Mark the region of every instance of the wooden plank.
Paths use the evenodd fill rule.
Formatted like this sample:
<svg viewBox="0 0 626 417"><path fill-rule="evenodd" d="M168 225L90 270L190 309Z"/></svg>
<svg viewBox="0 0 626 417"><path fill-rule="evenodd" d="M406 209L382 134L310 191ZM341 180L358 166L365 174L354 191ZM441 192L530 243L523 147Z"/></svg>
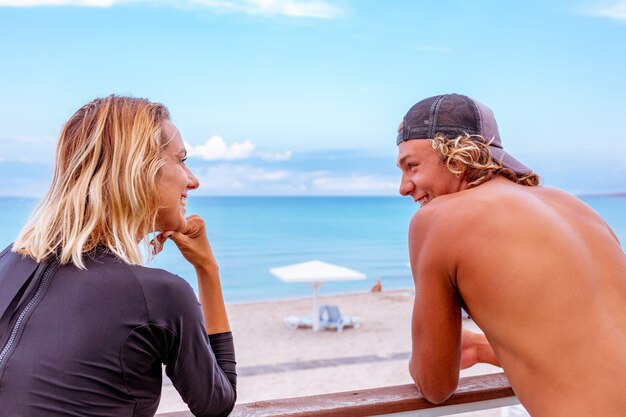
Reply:
<svg viewBox="0 0 626 417"><path fill-rule="evenodd" d="M355 417L364 417L418 410L422 410L440 406L469 403L515 396L514 392L503 373L493 374L461 378L456 392L445 402L439 405L428 402L419 392L413 384L401 385L312 396L261 401L236 405L230 417L336 417L349 415ZM193 417L191 413L187 411L174 413L159 414L160 417Z"/></svg>
<svg viewBox="0 0 626 417"><path fill-rule="evenodd" d="M425 409L399 412L395 413L372 416L370 417L437 417L448 416L461 413L465 414L469 412L495 409L503 407L507 407L520 404L516 396L508 397L482 401L448 405L438 405L434 407Z"/></svg>

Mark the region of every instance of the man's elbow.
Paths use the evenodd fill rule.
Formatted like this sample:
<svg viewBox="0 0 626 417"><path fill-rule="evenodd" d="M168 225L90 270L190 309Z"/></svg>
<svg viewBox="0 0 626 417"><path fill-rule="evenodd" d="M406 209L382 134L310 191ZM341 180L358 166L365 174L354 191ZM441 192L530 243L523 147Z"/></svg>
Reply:
<svg viewBox="0 0 626 417"><path fill-rule="evenodd" d="M448 399L454 392L456 387L453 389L447 389L444 387L437 387L432 384L428 384L422 385L416 381L416 386L424 398L428 401L434 404L438 404L442 403Z"/></svg>
<svg viewBox="0 0 626 417"><path fill-rule="evenodd" d="M455 391L458 385L458 377L451 377L447 378L443 377L441 372L433 376L425 375L417 370L410 366L410 372L416 386L423 397L430 402L435 404L439 404L447 400Z"/></svg>

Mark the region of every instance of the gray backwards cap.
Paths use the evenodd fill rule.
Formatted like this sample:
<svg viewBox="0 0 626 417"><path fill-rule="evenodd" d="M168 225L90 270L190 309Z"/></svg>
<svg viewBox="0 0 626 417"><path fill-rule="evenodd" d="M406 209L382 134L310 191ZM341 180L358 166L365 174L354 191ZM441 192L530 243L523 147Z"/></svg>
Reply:
<svg viewBox="0 0 626 417"><path fill-rule="evenodd" d="M496 121L493 112L485 105L467 96L456 94L445 94L424 99L411 107L405 116L399 130L397 140L398 146L401 142L416 139L433 139L437 133L450 139L454 139L461 135L469 134L481 136L487 141L494 160L503 166L522 176L533 171L503 150Z"/></svg>

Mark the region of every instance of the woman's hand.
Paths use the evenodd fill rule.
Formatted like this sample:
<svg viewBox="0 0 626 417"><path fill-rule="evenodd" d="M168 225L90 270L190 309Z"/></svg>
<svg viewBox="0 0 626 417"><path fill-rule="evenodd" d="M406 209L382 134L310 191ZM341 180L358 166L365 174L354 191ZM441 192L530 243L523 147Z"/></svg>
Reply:
<svg viewBox="0 0 626 417"><path fill-rule="evenodd" d="M156 236L154 246L160 251L165 241L169 238L174 241L184 258L193 265L196 271L198 283L199 299L206 330L209 335L218 333L229 332L230 328L222 292L219 274L219 270L207 237L204 220L199 215L192 215L186 218L187 222L184 231L165 231Z"/></svg>
<svg viewBox="0 0 626 417"><path fill-rule="evenodd" d="M177 246L184 258L189 262L197 269L207 268L210 269L217 268L217 264L212 251L206 232L204 220L199 215L192 215L186 218L187 221L185 229L177 232L173 231L165 231L157 235L153 243L156 253L160 252L166 240L170 238Z"/></svg>

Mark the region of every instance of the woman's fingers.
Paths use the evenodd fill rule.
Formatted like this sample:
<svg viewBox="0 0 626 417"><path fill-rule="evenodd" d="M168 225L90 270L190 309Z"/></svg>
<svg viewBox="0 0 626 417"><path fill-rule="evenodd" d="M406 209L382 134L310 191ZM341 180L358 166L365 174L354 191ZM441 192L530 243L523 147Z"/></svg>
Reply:
<svg viewBox="0 0 626 417"><path fill-rule="evenodd" d="M206 233L204 220L199 215L192 215L187 218L187 223L184 230L177 232L171 232L171 238L186 259L195 266L205 265L208 263L214 262L214 258L212 252Z"/></svg>
<svg viewBox="0 0 626 417"><path fill-rule="evenodd" d="M151 251L154 256L161 252L168 238L172 236L173 232L169 231L159 233L149 242Z"/></svg>

